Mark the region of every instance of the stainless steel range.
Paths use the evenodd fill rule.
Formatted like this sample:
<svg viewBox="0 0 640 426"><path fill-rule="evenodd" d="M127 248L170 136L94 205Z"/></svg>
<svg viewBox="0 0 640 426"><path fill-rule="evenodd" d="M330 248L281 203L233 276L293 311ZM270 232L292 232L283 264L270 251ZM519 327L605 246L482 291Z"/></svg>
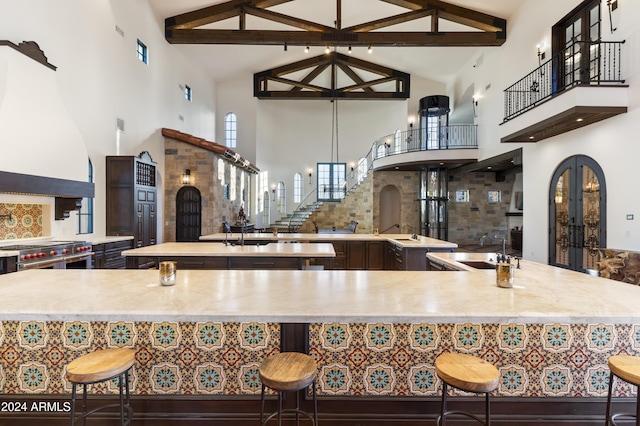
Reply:
<svg viewBox="0 0 640 426"><path fill-rule="evenodd" d="M37 269L91 269L92 247L91 243L80 241L46 241L43 242L19 244L0 247L0 250L10 250L19 252L18 259L18 270Z"/></svg>

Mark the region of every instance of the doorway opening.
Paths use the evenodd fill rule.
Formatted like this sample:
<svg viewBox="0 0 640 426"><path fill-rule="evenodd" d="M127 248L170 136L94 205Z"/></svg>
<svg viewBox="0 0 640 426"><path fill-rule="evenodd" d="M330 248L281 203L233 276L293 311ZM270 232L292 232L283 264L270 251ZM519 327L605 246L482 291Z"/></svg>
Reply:
<svg viewBox="0 0 640 426"><path fill-rule="evenodd" d="M578 271L585 271L589 269L597 269L598 249L606 246L606 185L603 171L596 161L585 155L576 155L565 160L556 170L553 176L549 192L549 222L550 226L549 239L549 264L555 266Z"/></svg>

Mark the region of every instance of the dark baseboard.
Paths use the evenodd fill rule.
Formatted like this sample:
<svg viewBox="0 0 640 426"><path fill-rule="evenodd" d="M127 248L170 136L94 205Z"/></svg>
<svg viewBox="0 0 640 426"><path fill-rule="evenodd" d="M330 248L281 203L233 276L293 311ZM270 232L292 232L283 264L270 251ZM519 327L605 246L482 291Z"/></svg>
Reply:
<svg viewBox="0 0 640 426"><path fill-rule="evenodd" d="M201 426L205 425L256 426L259 422L259 397L251 396L222 397L192 396L134 396L131 401L135 412L133 426ZM440 408L439 398L377 398L364 397L322 397L318 403L320 426L422 426L434 424ZM544 425L548 426L583 425L604 425L605 398L538 398L496 397L491 400L492 424L497 425L523 426ZM0 395L0 426L56 426L69 425L69 412L54 407L63 407L62 403L70 400L68 395L8 395ZM484 413L484 398L465 397L449 398L449 408ZM614 412L635 412L635 399L624 398L614 402ZM105 413L96 416L89 423L93 426L112 426L116 418L115 414ZM106 403L113 403L115 397L90 397L89 404L90 408ZM451 418L446 424L453 426L475 424L466 420ZM266 405L268 410L275 409L275 400L271 397ZM309 401L303 401L303 408L310 410ZM17 412L16 402L22 410ZM291 397L284 404L291 403ZM288 425L294 422L284 422Z"/></svg>

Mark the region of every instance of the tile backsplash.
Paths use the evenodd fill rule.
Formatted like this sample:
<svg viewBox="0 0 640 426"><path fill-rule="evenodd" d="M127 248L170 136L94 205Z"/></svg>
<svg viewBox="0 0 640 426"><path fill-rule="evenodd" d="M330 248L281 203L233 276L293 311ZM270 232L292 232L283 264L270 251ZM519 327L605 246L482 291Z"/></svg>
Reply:
<svg viewBox="0 0 640 426"><path fill-rule="evenodd" d="M24 203L0 203L0 241L7 240L34 238L45 236L44 216L50 207L48 205Z"/></svg>

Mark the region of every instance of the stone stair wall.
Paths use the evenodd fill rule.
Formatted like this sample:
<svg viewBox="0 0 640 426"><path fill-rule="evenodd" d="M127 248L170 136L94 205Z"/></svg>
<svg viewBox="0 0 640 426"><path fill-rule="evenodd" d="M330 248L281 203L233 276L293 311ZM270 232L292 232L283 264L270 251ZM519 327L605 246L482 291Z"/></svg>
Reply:
<svg viewBox="0 0 640 426"><path fill-rule="evenodd" d="M307 218L297 231L301 233L314 233L314 229L313 220L317 222L319 228L327 228L346 229L351 221L358 222L356 233L373 233L373 179L374 173L370 172L362 182L350 190L342 200L337 202L323 202L321 206Z"/></svg>

